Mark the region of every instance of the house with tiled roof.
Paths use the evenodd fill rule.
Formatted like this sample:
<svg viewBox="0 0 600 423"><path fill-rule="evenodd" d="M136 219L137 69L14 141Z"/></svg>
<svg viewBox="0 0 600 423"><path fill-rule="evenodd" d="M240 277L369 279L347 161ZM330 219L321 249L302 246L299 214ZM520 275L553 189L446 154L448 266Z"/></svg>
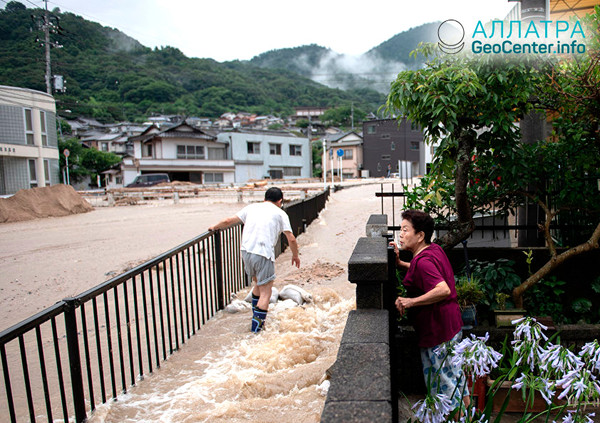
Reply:
<svg viewBox="0 0 600 423"><path fill-rule="evenodd" d="M139 174L154 173L167 173L172 181L184 181L201 184L224 183L233 183L235 179L235 170L228 143L217 140L216 136L184 122L167 128L152 125L139 135L128 138L132 146L132 153L125 156L121 165L122 183L126 185L133 181Z"/></svg>

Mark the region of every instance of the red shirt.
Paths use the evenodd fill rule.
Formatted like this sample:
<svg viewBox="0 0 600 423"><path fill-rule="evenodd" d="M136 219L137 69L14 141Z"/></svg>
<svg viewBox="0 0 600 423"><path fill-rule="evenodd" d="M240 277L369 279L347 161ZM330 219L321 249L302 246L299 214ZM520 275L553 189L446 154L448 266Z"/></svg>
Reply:
<svg viewBox="0 0 600 423"><path fill-rule="evenodd" d="M450 295L441 301L430 305L414 307L409 310L409 318L417 333L419 347L429 348L450 340L461 330L463 324L457 298L455 286L455 280L452 268L447 256L439 245L432 243L411 260L411 263L403 282L407 290L408 297L418 297L433 289L440 282L445 281L451 291Z"/></svg>

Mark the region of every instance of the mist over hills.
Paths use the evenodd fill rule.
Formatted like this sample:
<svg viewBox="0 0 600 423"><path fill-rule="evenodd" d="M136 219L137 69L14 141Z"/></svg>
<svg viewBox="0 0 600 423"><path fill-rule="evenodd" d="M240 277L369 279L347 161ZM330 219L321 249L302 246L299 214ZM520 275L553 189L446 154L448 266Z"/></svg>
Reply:
<svg viewBox="0 0 600 423"><path fill-rule="evenodd" d="M390 83L400 70L421 66L418 62L411 63L407 53L421 41L431 41L432 28L438 24L428 24L400 34L358 57L350 57L316 45L304 46L267 52L247 61L218 62L211 59L188 58L179 49L169 46L151 49L119 31L90 21L71 13L63 13L57 7L50 15L53 43L62 48L52 48L52 74L65 76L67 91L55 93L59 113L65 117L90 116L105 121L123 120L140 121L155 113L182 114L189 116L217 117L226 112L244 111L260 114L290 115L296 106L338 107L352 104L366 112L375 112L384 101ZM10 1L0 11L0 84L46 91L44 49L39 40L44 38L41 28L43 9L26 8L20 2Z"/></svg>
<svg viewBox="0 0 600 423"><path fill-rule="evenodd" d="M422 67L424 62L421 57L416 59L409 57L410 52L415 49L420 42L427 42L432 43L437 41L437 32L440 22L434 22L421 25L400 33L363 54L358 56L353 56L337 53L330 49L314 44L291 48L273 50L259 55L250 60L250 63L264 68L283 69L294 72L330 87L344 89L369 88L385 94L389 91L389 85L400 71Z"/></svg>

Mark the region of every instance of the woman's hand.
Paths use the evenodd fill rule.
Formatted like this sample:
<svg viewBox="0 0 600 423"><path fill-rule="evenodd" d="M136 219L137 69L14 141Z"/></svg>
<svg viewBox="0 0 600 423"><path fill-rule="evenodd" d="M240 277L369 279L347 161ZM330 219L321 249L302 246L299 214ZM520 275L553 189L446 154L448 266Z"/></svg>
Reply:
<svg viewBox="0 0 600 423"><path fill-rule="evenodd" d="M399 312L401 317L404 316L405 313L408 308L412 307L414 303L414 299L406 297L398 297L395 302L395 305Z"/></svg>
<svg viewBox="0 0 600 423"><path fill-rule="evenodd" d="M408 269L410 266L410 262L407 262L400 260L399 255L399 249L397 244L393 241L392 241L388 244L393 247L396 257L396 266L400 268L402 267Z"/></svg>

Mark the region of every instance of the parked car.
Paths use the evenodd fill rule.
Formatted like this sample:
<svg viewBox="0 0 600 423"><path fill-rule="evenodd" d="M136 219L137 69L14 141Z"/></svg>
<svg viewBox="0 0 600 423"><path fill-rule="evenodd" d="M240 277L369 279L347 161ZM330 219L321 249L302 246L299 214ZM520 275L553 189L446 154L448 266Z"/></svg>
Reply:
<svg viewBox="0 0 600 423"><path fill-rule="evenodd" d="M162 183L169 183L170 181L168 174L164 173L156 173L152 174L143 174L136 177L132 183L126 185L127 188L140 187L147 187L156 185Z"/></svg>

